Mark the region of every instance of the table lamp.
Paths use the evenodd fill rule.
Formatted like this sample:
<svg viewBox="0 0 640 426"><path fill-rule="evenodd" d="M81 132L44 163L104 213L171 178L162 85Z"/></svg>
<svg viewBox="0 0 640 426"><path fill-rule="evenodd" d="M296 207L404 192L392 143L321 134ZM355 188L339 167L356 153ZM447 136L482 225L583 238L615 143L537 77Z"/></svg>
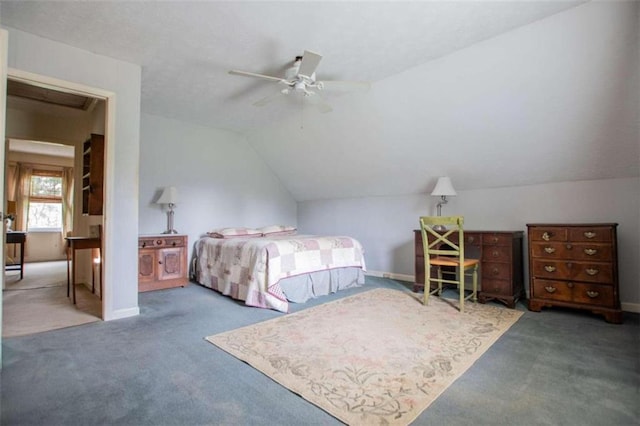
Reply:
<svg viewBox="0 0 640 426"><path fill-rule="evenodd" d="M177 191L175 187L172 186L164 188L164 189L161 195L156 202L156 204L167 205L169 209L167 213L167 230L162 234L177 234L177 231L173 227L174 213L173 208L177 200Z"/></svg>
<svg viewBox="0 0 640 426"><path fill-rule="evenodd" d="M437 205L437 216L441 216L442 205L448 203L447 196L456 196L457 194L453 186L449 177L439 177L437 181L436 185L433 191L431 192L431 196L439 196L440 200Z"/></svg>

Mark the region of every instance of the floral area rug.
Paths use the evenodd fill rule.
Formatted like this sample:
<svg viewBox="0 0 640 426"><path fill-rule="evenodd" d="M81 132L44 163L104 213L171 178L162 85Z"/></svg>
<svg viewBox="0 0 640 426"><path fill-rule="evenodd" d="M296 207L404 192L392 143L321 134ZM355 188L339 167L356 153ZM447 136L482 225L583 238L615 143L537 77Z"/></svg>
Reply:
<svg viewBox="0 0 640 426"><path fill-rule="evenodd" d="M444 390L460 376L523 314L519 311L490 305L465 302L465 312L461 313L449 302L431 296L428 306L424 306L418 294L388 289L375 289L260 323L208 337L208 341L247 363L343 422L352 425L407 425L432 403Z"/></svg>

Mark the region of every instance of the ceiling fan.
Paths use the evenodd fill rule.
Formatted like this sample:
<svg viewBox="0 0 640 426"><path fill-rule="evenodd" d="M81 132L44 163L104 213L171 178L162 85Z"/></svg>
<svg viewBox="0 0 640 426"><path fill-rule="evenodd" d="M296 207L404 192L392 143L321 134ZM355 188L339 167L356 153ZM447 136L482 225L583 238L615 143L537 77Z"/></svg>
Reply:
<svg viewBox="0 0 640 426"><path fill-rule="evenodd" d="M370 86L369 82L351 81L338 81L334 80L316 81L316 70L322 58L320 54L311 51L305 50L303 56L296 56L292 66L285 71L284 77L278 77L250 72L235 70L229 71L229 74L263 79L275 82L287 86L275 93L254 103L255 106L264 106L282 95L296 94L300 94L311 103L315 105L321 112L328 112L333 111L331 107L323 101L318 92L333 88L345 91L362 90L368 90Z"/></svg>

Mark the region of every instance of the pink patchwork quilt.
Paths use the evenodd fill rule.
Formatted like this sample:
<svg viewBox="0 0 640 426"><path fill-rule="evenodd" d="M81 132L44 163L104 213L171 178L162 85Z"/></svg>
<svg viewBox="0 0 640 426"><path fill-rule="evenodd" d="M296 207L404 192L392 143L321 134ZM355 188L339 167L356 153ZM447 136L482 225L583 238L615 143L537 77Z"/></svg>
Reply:
<svg viewBox="0 0 640 426"><path fill-rule="evenodd" d="M279 284L282 279L312 272L347 267L357 267L366 272L363 248L359 242L353 238L344 236L326 236L296 235L290 236L251 238L234 238L228 239L205 237L200 239L195 246L197 261L195 269L196 280L201 284L239 300L244 300L246 305L288 312L288 302Z"/></svg>

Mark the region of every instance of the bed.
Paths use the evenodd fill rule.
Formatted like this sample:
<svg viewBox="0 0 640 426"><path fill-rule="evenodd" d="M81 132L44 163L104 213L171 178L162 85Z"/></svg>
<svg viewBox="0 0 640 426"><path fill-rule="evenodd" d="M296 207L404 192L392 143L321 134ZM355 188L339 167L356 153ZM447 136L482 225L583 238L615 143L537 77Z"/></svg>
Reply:
<svg viewBox="0 0 640 426"><path fill-rule="evenodd" d="M311 298L364 284L364 273L366 269L363 246L353 238L345 236L275 235L250 235L225 238L207 236L198 240L195 245L194 279L200 284L238 300L242 300L248 306L272 309L288 313L289 302L302 303Z"/></svg>

